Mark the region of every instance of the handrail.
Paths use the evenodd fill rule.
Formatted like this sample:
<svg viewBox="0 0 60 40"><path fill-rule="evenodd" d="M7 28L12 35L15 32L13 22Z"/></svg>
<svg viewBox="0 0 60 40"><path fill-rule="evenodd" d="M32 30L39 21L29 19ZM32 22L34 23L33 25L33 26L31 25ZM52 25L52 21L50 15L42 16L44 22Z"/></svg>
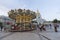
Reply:
<svg viewBox="0 0 60 40"><path fill-rule="evenodd" d="M40 35L47 39L47 40L51 40L51 39L43 35L39 34Z"/></svg>
<svg viewBox="0 0 60 40"><path fill-rule="evenodd" d="M48 40L52 40L51 39L43 35L38 33L33 32L31 33L37 34L40 38L41 36Z"/></svg>
<svg viewBox="0 0 60 40"><path fill-rule="evenodd" d="M44 38L48 40L52 40L51 39L43 35L38 32L31 32L35 34L37 34L40 38L42 36ZM40 39L42 40L42 38Z"/></svg>

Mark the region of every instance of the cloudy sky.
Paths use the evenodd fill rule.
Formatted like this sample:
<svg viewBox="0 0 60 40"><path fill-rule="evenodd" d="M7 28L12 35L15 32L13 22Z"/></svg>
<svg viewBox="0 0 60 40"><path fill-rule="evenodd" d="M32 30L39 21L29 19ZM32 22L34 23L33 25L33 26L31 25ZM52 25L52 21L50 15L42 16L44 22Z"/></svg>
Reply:
<svg viewBox="0 0 60 40"><path fill-rule="evenodd" d="M16 9L20 8L25 9L29 9L35 11L38 9L39 10L41 15L43 19L49 20L58 19L60 20L60 0L0 0L0 15L8 16L7 12L12 9Z"/></svg>

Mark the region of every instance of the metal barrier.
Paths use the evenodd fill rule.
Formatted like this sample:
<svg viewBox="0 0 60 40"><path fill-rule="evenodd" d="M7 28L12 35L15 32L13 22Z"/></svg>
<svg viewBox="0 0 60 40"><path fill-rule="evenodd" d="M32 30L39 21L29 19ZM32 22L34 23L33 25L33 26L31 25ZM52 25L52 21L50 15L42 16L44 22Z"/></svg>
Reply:
<svg viewBox="0 0 60 40"><path fill-rule="evenodd" d="M40 34L40 36L41 36L48 40L52 40L51 39L45 36Z"/></svg>
<svg viewBox="0 0 60 40"><path fill-rule="evenodd" d="M40 40L43 40L44 37L44 40L46 39L47 40L51 40L51 39L41 34L40 33L39 31L35 30L30 33L38 34L37 35L39 36Z"/></svg>

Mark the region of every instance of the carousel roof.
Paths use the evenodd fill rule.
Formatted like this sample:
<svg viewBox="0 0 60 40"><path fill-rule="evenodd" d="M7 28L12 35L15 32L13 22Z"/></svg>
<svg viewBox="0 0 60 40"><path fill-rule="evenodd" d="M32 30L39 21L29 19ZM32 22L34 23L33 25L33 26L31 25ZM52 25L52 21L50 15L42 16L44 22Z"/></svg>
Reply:
<svg viewBox="0 0 60 40"><path fill-rule="evenodd" d="M13 19L18 15L19 15L23 16L25 13L25 16L32 16L32 19L36 18L36 16L35 12L34 12L30 10L27 10L23 9L25 10L19 9L17 10L12 10L8 12L9 17Z"/></svg>

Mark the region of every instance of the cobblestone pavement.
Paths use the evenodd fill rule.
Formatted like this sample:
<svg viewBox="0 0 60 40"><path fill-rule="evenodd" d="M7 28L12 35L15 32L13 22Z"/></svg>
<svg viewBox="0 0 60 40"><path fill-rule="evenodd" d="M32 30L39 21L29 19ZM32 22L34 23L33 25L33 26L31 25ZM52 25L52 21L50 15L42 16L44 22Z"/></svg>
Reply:
<svg viewBox="0 0 60 40"><path fill-rule="evenodd" d="M0 32L0 40L40 40L39 36L36 34L29 32L6 32L8 33L4 32Z"/></svg>
<svg viewBox="0 0 60 40"><path fill-rule="evenodd" d="M49 40L47 39L56 40L60 40L60 29L59 27L58 32L54 32L54 29L48 29L45 31L41 31L43 32L39 31L39 29L33 31L25 32L6 32L2 31L2 33L0 30L0 40ZM41 35L40 36L40 34L41 34Z"/></svg>

